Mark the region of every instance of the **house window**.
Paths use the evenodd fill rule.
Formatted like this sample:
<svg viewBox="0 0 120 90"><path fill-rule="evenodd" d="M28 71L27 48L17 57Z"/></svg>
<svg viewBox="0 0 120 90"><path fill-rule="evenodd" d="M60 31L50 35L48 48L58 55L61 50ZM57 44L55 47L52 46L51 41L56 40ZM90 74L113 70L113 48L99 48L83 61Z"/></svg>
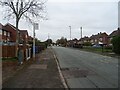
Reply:
<svg viewBox="0 0 120 90"><path fill-rule="evenodd" d="M10 37L10 32L8 32L8 37Z"/></svg>
<svg viewBox="0 0 120 90"><path fill-rule="evenodd" d="M97 42L97 39L95 39L95 42Z"/></svg>
<svg viewBox="0 0 120 90"><path fill-rule="evenodd" d="M6 36L6 31L4 31L4 35Z"/></svg>
<svg viewBox="0 0 120 90"><path fill-rule="evenodd" d="M103 39L101 38L98 40L103 41Z"/></svg>
<svg viewBox="0 0 120 90"><path fill-rule="evenodd" d="M27 34L26 37L27 39Z"/></svg>
<svg viewBox="0 0 120 90"><path fill-rule="evenodd" d="M2 35L2 30L0 28L0 35Z"/></svg>
<svg viewBox="0 0 120 90"><path fill-rule="evenodd" d="M90 41L93 42L93 40Z"/></svg>

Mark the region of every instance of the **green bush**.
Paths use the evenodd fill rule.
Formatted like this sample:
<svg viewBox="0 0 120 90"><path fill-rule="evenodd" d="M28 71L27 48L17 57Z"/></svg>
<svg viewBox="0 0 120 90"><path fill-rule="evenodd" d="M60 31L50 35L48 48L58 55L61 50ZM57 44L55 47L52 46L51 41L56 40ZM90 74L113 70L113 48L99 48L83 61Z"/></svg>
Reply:
<svg viewBox="0 0 120 90"><path fill-rule="evenodd" d="M113 51L118 54L120 54L120 36L116 36L114 37L113 37L112 41L111 41L113 45Z"/></svg>
<svg viewBox="0 0 120 90"><path fill-rule="evenodd" d="M89 42L84 42L84 46L90 46L93 45Z"/></svg>
<svg viewBox="0 0 120 90"><path fill-rule="evenodd" d="M103 48L107 49L111 49L112 51L112 46L106 46Z"/></svg>

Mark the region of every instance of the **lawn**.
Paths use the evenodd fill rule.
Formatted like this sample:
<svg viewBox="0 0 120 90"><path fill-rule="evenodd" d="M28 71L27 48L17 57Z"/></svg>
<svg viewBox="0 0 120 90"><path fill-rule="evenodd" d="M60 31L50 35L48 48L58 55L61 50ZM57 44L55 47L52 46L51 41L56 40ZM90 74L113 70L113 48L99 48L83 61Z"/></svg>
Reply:
<svg viewBox="0 0 120 90"><path fill-rule="evenodd" d="M101 47L97 48L89 46L85 46L84 45L83 50L91 51L92 52L105 53L112 53L112 49L106 49L104 46L103 48Z"/></svg>

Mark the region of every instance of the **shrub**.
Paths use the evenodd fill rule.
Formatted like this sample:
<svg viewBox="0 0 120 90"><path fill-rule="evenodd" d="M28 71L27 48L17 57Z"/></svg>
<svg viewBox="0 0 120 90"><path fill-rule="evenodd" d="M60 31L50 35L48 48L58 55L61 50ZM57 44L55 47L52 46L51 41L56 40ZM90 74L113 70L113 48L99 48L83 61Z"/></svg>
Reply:
<svg viewBox="0 0 120 90"><path fill-rule="evenodd" d="M90 46L93 45L89 42L84 42L84 46Z"/></svg>
<svg viewBox="0 0 120 90"><path fill-rule="evenodd" d="M111 49L112 51L112 46L105 46L105 49Z"/></svg>
<svg viewBox="0 0 120 90"><path fill-rule="evenodd" d="M116 36L114 37L113 37L112 41L111 41L113 45L113 51L118 54L120 54L120 36Z"/></svg>

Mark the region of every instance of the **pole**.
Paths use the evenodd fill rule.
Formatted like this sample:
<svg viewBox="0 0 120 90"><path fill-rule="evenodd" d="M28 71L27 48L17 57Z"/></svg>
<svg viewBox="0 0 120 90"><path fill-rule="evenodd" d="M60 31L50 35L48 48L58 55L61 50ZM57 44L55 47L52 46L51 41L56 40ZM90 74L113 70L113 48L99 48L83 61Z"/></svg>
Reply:
<svg viewBox="0 0 120 90"><path fill-rule="evenodd" d="M82 37L82 27L80 27L81 31L81 46L83 44Z"/></svg>
<svg viewBox="0 0 120 90"><path fill-rule="evenodd" d="M81 40L82 38L82 27L80 27L81 31Z"/></svg>
<svg viewBox="0 0 120 90"><path fill-rule="evenodd" d="M35 26L33 24L33 58L35 61Z"/></svg>
<svg viewBox="0 0 120 90"><path fill-rule="evenodd" d="M71 39L71 26L69 26L70 30L70 41Z"/></svg>

